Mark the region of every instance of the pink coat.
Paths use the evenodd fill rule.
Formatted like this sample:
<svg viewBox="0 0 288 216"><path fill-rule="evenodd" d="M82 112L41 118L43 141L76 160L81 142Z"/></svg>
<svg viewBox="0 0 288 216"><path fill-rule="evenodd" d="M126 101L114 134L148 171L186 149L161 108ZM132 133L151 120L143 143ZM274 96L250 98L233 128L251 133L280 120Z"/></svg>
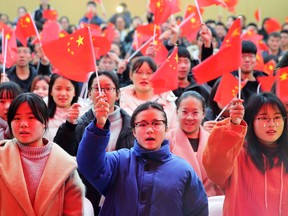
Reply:
<svg viewBox="0 0 288 216"><path fill-rule="evenodd" d="M186 160L193 168L199 177L202 181L206 191L207 196L213 196L222 194L216 185L209 179L208 178L205 170L202 163L202 157L205 145L206 145L208 138L210 134L200 126L199 137L199 144L198 151L196 152L195 153L188 139L182 129L179 127L168 132L166 136L170 143L170 149L172 153Z"/></svg>
<svg viewBox="0 0 288 216"><path fill-rule="evenodd" d="M39 215L48 216L52 216L73 215L78 216L83 214L83 202L85 191L84 186L77 172L77 164L75 159L69 155L55 143L53 143L51 151L47 161L37 191L34 206L32 206L29 196L23 172L19 149L14 139L13 141L9 141L4 145L0 145L0 215L35 216Z"/></svg>

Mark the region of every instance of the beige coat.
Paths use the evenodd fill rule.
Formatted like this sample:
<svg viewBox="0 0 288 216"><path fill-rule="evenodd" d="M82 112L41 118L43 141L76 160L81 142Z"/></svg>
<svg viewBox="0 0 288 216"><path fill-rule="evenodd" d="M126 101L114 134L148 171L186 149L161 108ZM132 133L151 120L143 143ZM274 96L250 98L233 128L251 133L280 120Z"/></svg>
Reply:
<svg viewBox="0 0 288 216"><path fill-rule="evenodd" d="M84 196L84 186L77 172L77 165L75 159L70 156L55 143L52 144L52 149L48 159L36 193L35 202L33 207L30 201L26 185L22 167L19 149L15 140L12 140L3 145L0 146L0 216L12 215L23 216L21 215L34 216L82 215L82 208Z"/></svg>
<svg viewBox="0 0 288 216"><path fill-rule="evenodd" d="M210 134L201 127L203 126L200 126L199 137L199 142L198 151L196 152L195 153L187 137L181 128L179 127L176 129L169 131L166 136L170 143L170 149L172 153L186 160L193 168L201 180L202 180L207 196L213 196L221 194L221 193L217 186L211 182L208 178L202 163L202 157L205 145L206 145L209 135Z"/></svg>

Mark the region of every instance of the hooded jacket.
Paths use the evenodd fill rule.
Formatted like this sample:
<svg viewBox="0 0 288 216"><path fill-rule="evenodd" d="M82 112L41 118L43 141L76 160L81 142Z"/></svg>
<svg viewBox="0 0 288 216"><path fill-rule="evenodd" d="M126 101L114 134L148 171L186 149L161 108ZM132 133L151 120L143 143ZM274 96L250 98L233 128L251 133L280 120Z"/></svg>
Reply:
<svg viewBox="0 0 288 216"><path fill-rule="evenodd" d="M85 192L84 186L77 172L77 165L75 159L71 157L57 145L53 143L52 148L44 169L36 194L34 206L32 206L27 189L21 161L19 149L15 139L14 139L5 143L0 146L0 215L35 216L41 215L43 216L82 215L83 210L83 200Z"/></svg>
<svg viewBox="0 0 288 216"><path fill-rule="evenodd" d="M203 164L206 170L208 177L226 191L223 212L223 216L259 216L288 215L288 174L284 170L283 165L276 166L267 170L263 173L255 166L243 145L244 143L247 127L247 125L243 120L240 125L235 125L230 122L229 118L217 123L213 129L208 140L207 145L203 154Z"/></svg>
<svg viewBox="0 0 288 216"><path fill-rule="evenodd" d="M94 120L86 129L78 149L77 158L79 170L105 197L105 201L100 213L100 215L118 216L155 215L159 216L202 215L208 215L207 197L201 182L192 168L186 161L171 154L168 141L165 139L160 150L154 151L150 151L142 149L135 139L134 146L131 150L125 149L106 153L105 150L109 140L109 121L106 122L104 129L97 128Z"/></svg>

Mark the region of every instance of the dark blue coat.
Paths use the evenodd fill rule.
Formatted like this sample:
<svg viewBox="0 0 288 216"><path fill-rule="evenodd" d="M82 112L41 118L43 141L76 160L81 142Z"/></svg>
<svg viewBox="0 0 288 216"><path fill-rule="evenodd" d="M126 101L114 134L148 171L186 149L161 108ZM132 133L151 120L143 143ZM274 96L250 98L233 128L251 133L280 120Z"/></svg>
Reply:
<svg viewBox="0 0 288 216"><path fill-rule="evenodd" d="M123 215L128 216L145 215L170 216L193 215L197 216L208 215L208 200L201 182L190 165L184 160L171 154L168 141L164 139L161 149L156 151L143 150L135 140L134 146L131 150L125 149L106 153L105 149L108 143L110 134L109 128L110 124L107 120L105 127L103 127L108 129L100 129L95 126L95 120L85 130L83 137L78 148L77 159L80 172L96 187L99 192L105 196L105 201L100 213L100 215L119 216Z"/></svg>

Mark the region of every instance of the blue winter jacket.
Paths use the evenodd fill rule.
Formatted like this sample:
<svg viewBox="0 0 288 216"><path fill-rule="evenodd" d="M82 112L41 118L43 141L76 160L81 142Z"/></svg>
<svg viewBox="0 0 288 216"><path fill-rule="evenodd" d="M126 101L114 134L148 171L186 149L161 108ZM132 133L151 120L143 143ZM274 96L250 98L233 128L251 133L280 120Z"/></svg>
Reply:
<svg viewBox="0 0 288 216"><path fill-rule="evenodd" d="M172 154L169 149L169 143L167 139L163 141L161 149L156 151L150 151L142 149L135 139L134 146L131 150L125 149L106 153L106 148L109 140L110 134L109 128L110 124L108 120L103 129L96 128L94 119L86 128L79 146L77 155L77 159L79 170L101 194L105 195L105 201L100 213L100 215L119 216L145 216L170 216L193 215L197 216L208 215L208 203L204 188L198 177L190 165L184 160Z"/></svg>

